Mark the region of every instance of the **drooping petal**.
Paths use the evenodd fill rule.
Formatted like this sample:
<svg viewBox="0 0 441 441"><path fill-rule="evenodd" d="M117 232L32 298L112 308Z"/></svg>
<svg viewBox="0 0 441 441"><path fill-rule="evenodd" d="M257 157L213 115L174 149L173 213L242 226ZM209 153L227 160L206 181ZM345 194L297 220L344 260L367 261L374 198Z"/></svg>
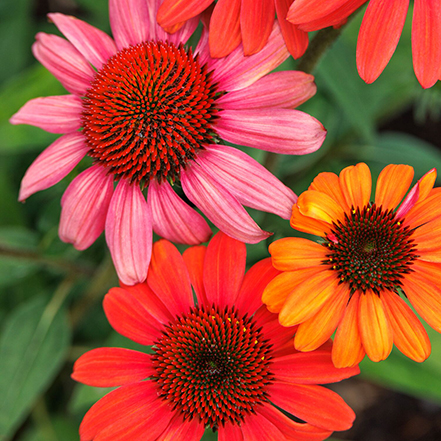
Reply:
<svg viewBox="0 0 441 441"><path fill-rule="evenodd" d="M68 174L80 161L86 154L89 149L87 145L84 143L84 139L81 133L72 133L63 136L55 141L39 155L26 172L21 183L19 196L19 200L23 201L36 192L46 189L56 184Z"/></svg>
<svg viewBox="0 0 441 441"><path fill-rule="evenodd" d="M119 50L150 40L150 27L154 24L150 22L150 17L148 3L144 0L109 0L109 15L112 32L117 46Z"/></svg>
<svg viewBox="0 0 441 441"><path fill-rule="evenodd" d="M204 433L205 429L204 425L196 418L184 421L183 416L176 412L166 429L157 439L159 441L174 441L178 440L193 441L199 441L202 437Z"/></svg>
<svg viewBox="0 0 441 441"><path fill-rule="evenodd" d="M312 276L296 287L293 291L287 298L279 314L279 321L284 326L290 326L301 323L315 314L335 291L337 288L339 281L335 272L323 270Z"/></svg>
<svg viewBox="0 0 441 441"><path fill-rule="evenodd" d="M206 296L203 280L204 263L206 251L206 246L194 246L186 249L182 255L188 271L190 277L191 283L195 292L197 300L199 305L210 306Z"/></svg>
<svg viewBox="0 0 441 441"><path fill-rule="evenodd" d="M240 19L240 29L242 37L243 47L245 56L248 56L260 51L266 43L272 30L275 16L275 6L273 1L259 0L241 0Z"/></svg>
<svg viewBox="0 0 441 441"><path fill-rule="evenodd" d="M192 245L196 245L208 241L212 233L210 228L202 216L184 202L173 190L169 183L165 181L160 184L154 179L150 181L148 192L148 204L151 209L153 230L159 235L167 239L176 243L182 243Z"/></svg>
<svg viewBox="0 0 441 441"><path fill-rule="evenodd" d="M109 387L123 385L141 381L155 374L156 371L152 367L150 355L138 351L120 348L109 348L105 347L92 350L84 354L75 362L72 377L75 380L90 386L101 387Z"/></svg>
<svg viewBox="0 0 441 441"><path fill-rule="evenodd" d="M50 133L66 133L73 132L80 128L81 122L82 103L81 99L73 95L64 95L62 96L55 96L36 98L29 101L16 113L10 119L10 124L27 124L38 127Z"/></svg>
<svg viewBox="0 0 441 441"><path fill-rule="evenodd" d="M364 358L365 354L361 340L358 323L359 295L354 294L347 305L344 316L340 322L335 335L332 355L332 359L335 366L339 368L351 367L356 365Z"/></svg>
<svg viewBox="0 0 441 441"><path fill-rule="evenodd" d="M393 336L391 327L387 319L380 296L368 289L364 294L360 294L358 317L360 337L365 351L369 358L373 361L380 361L386 359L389 355L393 346Z"/></svg>
<svg viewBox="0 0 441 441"><path fill-rule="evenodd" d="M346 430L350 428L355 418L355 414L339 395L332 391L321 386L292 384L285 382L276 381L268 387L270 399L276 406L309 423L320 428L337 431L342 430Z"/></svg>
<svg viewBox="0 0 441 441"><path fill-rule="evenodd" d="M381 207L385 210L394 210L401 201L408 190L411 184L414 175L414 171L412 167L407 165L400 165L390 164L383 169L378 178L376 186L375 201L376 205Z"/></svg>
<svg viewBox="0 0 441 441"><path fill-rule="evenodd" d="M302 155L316 151L322 144L326 136L326 131L321 123L313 117L303 112L293 109L270 108L270 109L232 110L225 109L219 112L219 117L215 126L216 130L223 139L235 144L248 146L268 151L285 154Z"/></svg>
<svg viewBox="0 0 441 441"><path fill-rule="evenodd" d="M209 44L211 57L216 58L221 58L229 55L232 51L238 47L241 41L240 16L241 0L219 0L216 4L212 13L210 23Z"/></svg>
<svg viewBox="0 0 441 441"><path fill-rule="evenodd" d="M121 179L117 186L111 201L105 226L106 238L119 279L125 284L130 285L145 281L151 256L152 240L151 213L144 197L138 186L129 184L125 179Z"/></svg>
<svg viewBox="0 0 441 441"><path fill-rule="evenodd" d="M339 176L341 189L345 197L348 206L356 208L357 207L363 208L370 201L372 183L371 174L368 166L364 163L360 163L355 166L349 166L342 170Z"/></svg>
<svg viewBox="0 0 441 441"><path fill-rule="evenodd" d="M381 298L388 322L392 330L394 343L399 350L408 357L417 362L422 362L430 356L431 346L429 338L422 324L412 311L402 299L394 293L383 293Z"/></svg>
<svg viewBox="0 0 441 441"><path fill-rule="evenodd" d="M376 80L382 72L392 56L398 43L404 24L409 4L409 0L391 0L387 1L379 0L370 0L361 25L358 38L356 57L358 71L360 76L365 82L369 84Z"/></svg>
<svg viewBox="0 0 441 441"><path fill-rule="evenodd" d="M295 349L303 351L312 351L318 348L328 340L334 332L338 325L344 313L349 300L349 289L345 284L341 284L317 312L317 313L299 325L295 338Z"/></svg>
<svg viewBox="0 0 441 441"><path fill-rule="evenodd" d="M339 206L346 212L346 211L351 208L347 205L345 197L341 189L339 180L338 176L334 173L328 172L322 172L317 175L309 186L308 190L315 190L324 193L329 196L336 201Z"/></svg>
<svg viewBox="0 0 441 441"><path fill-rule="evenodd" d="M219 182L212 177L196 163L181 173L181 182L184 192L191 201L221 230L238 240L248 243L257 243L269 236L270 234L260 229L248 214L238 200Z"/></svg>
<svg viewBox="0 0 441 441"><path fill-rule="evenodd" d="M94 70L80 52L77 51L71 43L64 39L55 35L49 35L41 32L36 35L36 41L32 47L33 54L41 64L47 68L61 83L68 91L79 96L84 96L94 76Z"/></svg>
<svg viewBox="0 0 441 441"><path fill-rule="evenodd" d="M326 194L315 190L307 190L300 195L296 204L301 214L308 217L327 223L331 226L333 222L344 220L344 212L340 205L332 198Z"/></svg>
<svg viewBox="0 0 441 441"><path fill-rule="evenodd" d="M112 327L120 334L140 344L147 345L151 345L160 337L162 326L150 313L141 302L125 289L116 287L111 289L104 298L103 307L107 318Z"/></svg>
<svg viewBox="0 0 441 441"><path fill-rule="evenodd" d="M99 236L103 231L105 226L105 222L113 192L113 180L112 176L107 175L103 167L97 165L89 168L76 177L67 188L61 200L62 207L59 228L59 235L61 240L68 243L72 243L76 249L83 250L89 247Z"/></svg>
<svg viewBox="0 0 441 441"><path fill-rule="evenodd" d="M291 109L296 107L315 95L317 89L312 75L299 71L282 71L268 74L251 85L243 89L230 92L220 97L217 101L223 109L239 110L262 109L270 107Z"/></svg>
<svg viewBox="0 0 441 441"><path fill-rule="evenodd" d="M181 315L187 313L193 304L193 297L191 287L190 278L182 256L174 245L166 240L158 240L153 246L152 256L147 281L148 284L167 307L173 316Z"/></svg>
<svg viewBox="0 0 441 441"><path fill-rule="evenodd" d="M269 249L274 267L281 271L291 271L303 268L315 267L321 265L326 258L326 248L319 244L309 240L301 238L287 237L278 240L270 244Z"/></svg>
<svg viewBox="0 0 441 441"><path fill-rule="evenodd" d="M438 0L415 0L412 24L412 51L414 71L417 78L423 88L428 88L433 86L440 77L441 73L441 15L439 10L440 6Z"/></svg>
<svg viewBox="0 0 441 441"><path fill-rule="evenodd" d="M158 23L164 28L168 28L182 22L184 22L204 11L214 0L164 0L158 11L157 18Z"/></svg>
<svg viewBox="0 0 441 441"><path fill-rule="evenodd" d="M50 13L48 16L63 34L82 55L94 66L99 70L117 50L114 41L104 32L85 22L74 17L65 15L60 13Z"/></svg>
<svg viewBox="0 0 441 441"><path fill-rule="evenodd" d="M213 178L222 183L229 192L243 205L260 210L273 213L285 219L290 219L292 208L297 198L294 193L265 168L252 158L240 150L231 147L219 145L208 145L198 157L198 162Z"/></svg>
<svg viewBox="0 0 441 441"><path fill-rule="evenodd" d="M213 304L222 308L226 306L234 306L244 277L246 261L246 249L245 244L228 236L222 232L218 232L209 243L205 256L203 277L206 296L210 305Z"/></svg>
<svg viewBox="0 0 441 441"><path fill-rule="evenodd" d="M243 50L241 45L225 58L214 60L209 60L209 67L214 70L212 80L219 83L219 90L231 91L242 89L252 84L265 75L272 71L288 58L289 54L287 50L279 27L276 20L272 32L265 47L259 53L246 57L243 54Z"/></svg>

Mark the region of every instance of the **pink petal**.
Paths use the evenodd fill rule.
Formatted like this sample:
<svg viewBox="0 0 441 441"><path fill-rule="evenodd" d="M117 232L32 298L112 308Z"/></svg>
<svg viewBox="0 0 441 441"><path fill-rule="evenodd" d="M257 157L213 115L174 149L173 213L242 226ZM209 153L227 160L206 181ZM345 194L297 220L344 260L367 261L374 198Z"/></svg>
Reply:
<svg viewBox="0 0 441 441"><path fill-rule="evenodd" d="M83 250L87 248L97 239L104 229L105 221L113 190L113 177L107 176L103 167L96 165L84 171L73 180L66 190L62 198L61 203L62 208L59 229L59 235L62 241L73 244L76 249Z"/></svg>
<svg viewBox="0 0 441 441"><path fill-rule="evenodd" d="M322 144L326 135L326 131L320 122L313 117L303 112L292 109L278 109L258 110L223 110L219 112L219 118L216 122L216 130L220 136L231 143L253 147L268 151L285 154L306 154L316 151Z"/></svg>
<svg viewBox="0 0 441 441"><path fill-rule="evenodd" d="M440 76L441 72L441 17L439 0L415 0L412 26L412 50L414 70L418 80L424 89L433 86Z"/></svg>
<svg viewBox="0 0 441 441"><path fill-rule="evenodd" d="M231 54L224 58L210 60L209 67L214 70L212 78L214 82L219 82L219 89L227 91L238 90L242 89L252 84L260 78L267 74L277 67L288 58L289 54L287 50L277 21L275 21L273 30L265 47L259 53L249 56L244 56L242 45L239 45Z"/></svg>
<svg viewBox="0 0 441 441"><path fill-rule="evenodd" d="M111 201L106 221L106 239L119 279L128 286L139 282L143 282L146 278L151 256L152 238L151 215L146 201L138 186L129 184L126 180L122 179L118 184Z"/></svg>
<svg viewBox="0 0 441 441"><path fill-rule="evenodd" d="M163 40L167 40L171 43L175 44L177 47L181 43L185 44L191 36L195 31L199 24L199 15L198 15L186 21L183 26L179 27L178 31L171 34L163 31L164 36L162 38ZM156 30L157 34L163 30L158 26Z"/></svg>
<svg viewBox="0 0 441 441"><path fill-rule="evenodd" d="M151 315L149 310L131 293L125 289L121 288L112 288L105 297L103 303L104 310L107 318L112 327L120 334L142 345L152 345L160 337L163 326Z"/></svg>
<svg viewBox="0 0 441 441"><path fill-rule="evenodd" d="M382 0L371 0L365 13L359 33L357 48L357 66L360 76L365 82L369 84L376 80L382 72L392 56L396 48L404 25L409 4L409 0L390 0L386 2Z"/></svg>
<svg viewBox="0 0 441 441"><path fill-rule="evenodd" d="M81 127L81 121L82 103L81 99L73 95L65 95L63 96L55 96L36 98L29 101L16 113L10 119L10 124L27 124L35 126L52 133L67 133L75 131Z"/></svg>
<svg viewBox="0 0 441 441"><path fill-rule="evenodd" d="M209 305L213 304L222 308L226 306L234 306L238 294L243 280L246 262L246 249L245 244L234 239L219 231L212 239L207 248L204 263L204 270L203 277L206 295Z"/></svg>
<svg viewBox="0 0 441 441"><path fill-rule="evenodd" d="M231 147L220 145L209 145L198 157L199 164L216 180L222 183L229 192L243 205L260 210L273 213L285 219L290 219L293 207L297 199L296 195L287 187L280 182L276 177L256 161L242 151Z"/></svg>
<svg viewBox="0 0 441 441"><path fill-rule="evenodd" d="M236 198L219 182L212 177L196 163L195 163L181 174L181 182L183 190L189 199L220 229L232 237L238 240L249 243L256 243L266 238L270 233L265 232L259 228Z"/></svg>
<svg viewBox="0 0 441 441"><path fill-rule="evenodd" d="M190 278L182 256L174 245L167 241L162 239L154 243L150 267L147 280L149 286L164 303L173 316L179 316L188 313L190 307L194 306L193 295L191 287Z"/></svg>
<svg viewBox="0 0 441 441"><path fill-rule="evenodd" d="M148 204L151 209L153 230L159 235L173 242L195 245L208 241L212 233L210 228L202 216L184 202L173 190L170 184L166 180L160 184L155 180L151 180L149 185L148 194Z"/></svg>
<svg viewBox="0 0 441 441"><path fill-rule="evenodd" d="M110 23L115 42L119 50L127 48L131 45L136 45L140 43L151 39L150 28L156 26L151 20L149 12L148 2L144 0L109 0L109 13Z"/></svg>
<svg viewBox="0 0 441 441"><path fill-rule="evenodd" d="M47 68L61 83L68 91L79 96L84 96L94 76L94 70L80 52L77 51L71 43L64 39L55 35L49 35L41 32L36 35L36 41L32 47L33 54L41 64Z"/></svg>
<svg viewBox="0 0 441 441"><path fill-rule="evenodd" d="M63 34L82 55L94 66L99 69L107 62L109 58L117 52L116 46L113 40L104 32L85 22L74 17L65 15L60 13L50 13L48 16Z"/></svg>
<svg viewBox="0 0 441 441"><path fill-rule="evenodd" d="M243 89L229 92L221 97L217 100L222 109L231 110L239 110L262 109L273 107L276 108L295 108L316 94L316 88L313 75L298 71L284 71L269 74L260 79L253 84Z"/></svg>
<svg viewBox="0 0 441 441"><path fill-rule="evenodd" d="M83 135L79 132L75 132L61 137L55 141L39 155L26 172L22 181L20 189L19 200L23 201L36 192L46 189L56 184L68 174L80 161L85 156L89 149L85 143Z"/></svg>
<svg viewBox="0 0 441 441"><path fill-rule="evenodd" d="M90 351L84 354L75 362L72 377L75 380L88 385L96 387L109 387L122 385L144 380L156 373L151 364L151 356L143 352L120 348L99 348Z"/></svg>

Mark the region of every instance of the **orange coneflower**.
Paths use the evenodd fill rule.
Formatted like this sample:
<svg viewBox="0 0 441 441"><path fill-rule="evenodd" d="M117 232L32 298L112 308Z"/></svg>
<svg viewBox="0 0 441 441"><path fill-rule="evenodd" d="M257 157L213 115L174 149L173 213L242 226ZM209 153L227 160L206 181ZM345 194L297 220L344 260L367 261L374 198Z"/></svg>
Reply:
<svg viewBox="0 0 441 441"><path fill-rule="evenodd" d="M441 278L441 225L440 210L441 192L433 187L436 177L436 169L431 170L422 177L399 205L409 188L414 174L412 167L405 165L388 165L379 175L374 202L371 201L371 175L368 165L361 163L344 169L338 176L333 173L322 173L317 176L307 191L301 194L293 208L291 226L295 229L322 237L320 243L301 238L284 238L272 243L269 248L275 268L284 272L270 282L263 294L263 300L272 312L279 312L279 322L285 326L299 325L295 340L295 348L302 351L314 350L330 337L337 328L332 356L336 367L355 366L367 354L372 361L379 361L388 357L394 343L400 351L415 361L424 361L431 353L430 341L422 325L404 299L408 299L418 313L431 326L441 333L441 289L438 282Z"/></svg>

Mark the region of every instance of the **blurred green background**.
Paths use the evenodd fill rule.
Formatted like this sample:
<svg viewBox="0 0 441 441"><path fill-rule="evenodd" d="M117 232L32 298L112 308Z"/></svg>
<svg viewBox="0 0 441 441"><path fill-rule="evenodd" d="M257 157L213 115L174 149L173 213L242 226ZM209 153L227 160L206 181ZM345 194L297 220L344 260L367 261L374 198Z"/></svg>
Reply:
<svg viewBox="0 0 441 441"><path fill-rule="evenodd" d="M59 240L57 231L60 212L60 199L69 182L85 167L84 163L60 183L49 189L31 196L25 204L17 202L18 188L25 171L38 154L58 136L33 127L9 125L8 120L27 100L40 96L63 94L65 89L32 57L31 46L37 31L57 33L55 26L47 22L46 12L60 12L75 15L104 30L109 31L106 0L0 0L0 236L0 441L77 441L79 424L86 410L107 391L76 384L70 378L73 363L84 351L101 346L137 346L114 332L107 322L101 307L101 300L108 289L118 283L102 236L88 251L80 252ZM316 174L322 171L339 171L345 166L363 161L370 165L374 178L388 163L404 163L414 166L416 179L433 167L441 168L441 84L422 91L414 75L411 62L410 13L397 50L385 71L373 85L366 85L358 76L355 66L355 46L362 15L359 11L315 70L318 94L300 108L320 119L328 131L327 139L319 152L303 157L269 157L265 152L242 148L263 163L267 163L275 174L298 194L305 190ZM441 440L441 335L429 330L433 348L431 357L422 364L415 363L394 350L387 361L375 364L365 360L361 366L362 374L357 378L333 386L357 412L357 419L352 431L335 434L333 439L389 441ZM250 210L256 221L265 229L274 233L270 240L295 234L287 221L271 215ZM267 256L268 241L248 247L249 265ZM290 58L280 69L295 69L296 62ZM204 439L217 439L208 433Z"/></svg>

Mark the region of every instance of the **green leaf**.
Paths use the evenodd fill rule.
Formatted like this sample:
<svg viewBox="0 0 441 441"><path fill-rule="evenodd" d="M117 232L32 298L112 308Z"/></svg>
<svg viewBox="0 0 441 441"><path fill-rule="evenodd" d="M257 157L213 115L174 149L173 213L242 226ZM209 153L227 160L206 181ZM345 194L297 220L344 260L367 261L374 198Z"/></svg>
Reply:
<svg viewBox="0 0 441 441"><path fill-rule="evenodd" d="M64 309L53 310L51 303L47 306L42 298L35 298L14 310L7 319L0 340L0 441L9 440L28 414L38 396L45 391L58 372L65 359L70 340L70 332L66 315Z"/></svg>

